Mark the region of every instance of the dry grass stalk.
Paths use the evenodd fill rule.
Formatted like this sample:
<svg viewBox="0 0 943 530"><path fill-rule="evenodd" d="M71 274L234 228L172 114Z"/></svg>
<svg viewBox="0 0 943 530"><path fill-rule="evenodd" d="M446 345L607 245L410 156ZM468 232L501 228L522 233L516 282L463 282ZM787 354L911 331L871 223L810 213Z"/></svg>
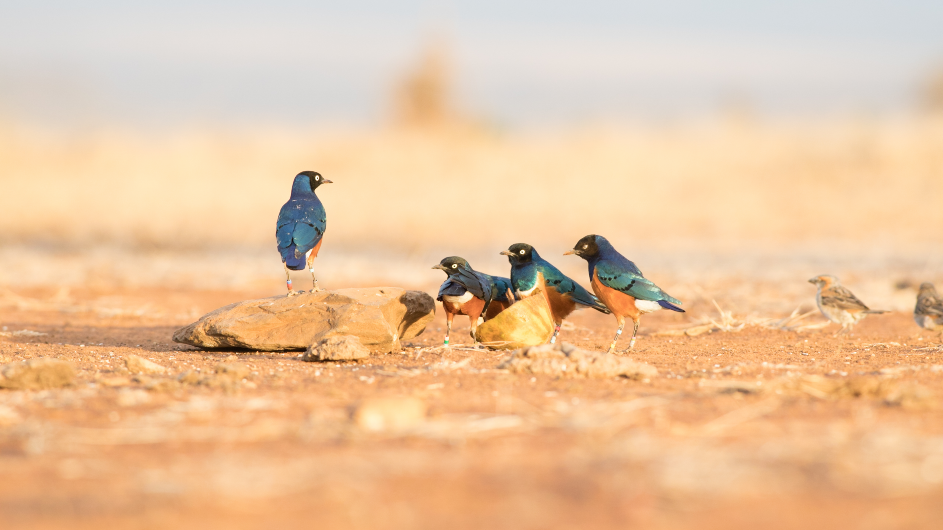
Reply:
<svg viewBox="0 0 943 530"><path fill-rule="evenodd" d="M789 316L779 319L772 318L768 319L760 319L752 320L750 324L772 329L776 329L784 331L803 331L823 328L830 323L827 321L802 324L801 321L810 316L820 312L816 309L800 314L798 306Z"/></svg>
<svg viewBox="0 0 943 530"><path fill-rule="evenodd" d="M722 310L718 303L712 299L713 305L717 308L719 315L719 322L711 318L705 323L703 322L693 326L681 329L660 331L654 334L658 336L666 335L671 336L678 336L682 335L691 336L696 336L705 333L711 333L716 331L733 332L741 331L747 323L734 318L732 312Z"/></svg>

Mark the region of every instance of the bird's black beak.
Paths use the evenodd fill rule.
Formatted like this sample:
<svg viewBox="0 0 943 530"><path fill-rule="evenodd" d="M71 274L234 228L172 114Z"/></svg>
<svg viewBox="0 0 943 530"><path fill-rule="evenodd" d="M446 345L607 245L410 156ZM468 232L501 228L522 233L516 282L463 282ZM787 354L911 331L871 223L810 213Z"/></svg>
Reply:
<svg viewBox="0 0 943 530"><path fill-rule="evenodd" d="M563 255L578 255L578 254L577 250L573 249L574 250L570 250L563 253Z"/></svg>
<svg viewBox="0 0 943 530"><path fill-rule="evenodd" d="M510 256L514 255L514 253L508 250L504 250L499 253L501 255Z"/></svg>
<svg viewBox="0 0 943 530"><path fill-rule="evenodd" d="M441 264L438 264L434 266L433 265L432 269L437 269L445 271L447 270L446 267Z"/></svg>
<svg viewBox="0 0 943 530"><path fill-rule="evenodd" d="M325 184L333 183L333 181L326 179L325 179L320 183Z"/></svg>
<svg viewBox="0 0 943 530"><path fill-rule="evenodd" d="M818 280L817 278L813 278L808 280L809 283L816 284Z"/></svg>

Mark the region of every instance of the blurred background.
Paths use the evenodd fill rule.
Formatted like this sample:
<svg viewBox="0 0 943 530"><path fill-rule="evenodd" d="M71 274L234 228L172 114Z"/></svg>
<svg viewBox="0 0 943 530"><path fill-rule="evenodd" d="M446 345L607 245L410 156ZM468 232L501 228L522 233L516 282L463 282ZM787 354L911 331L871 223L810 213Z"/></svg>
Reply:
<svg viewBox="0 0 943 530"><path fill-rule="evenodd" d="M319 263L325 287L384 282L434 289L442 274L428 269L444 255L462 254L483 270L508 273L498 251L524 240L582 280L583 261L559 255L587 232L604 234L659 282L689 282L688 294L722 279L753 277L775 283L802 280L796 292L808 297L806 278L826 271L873 283L874 294L895 307L894 292L924 279L943 280L943 34L943 3L926 1L757 3L740 1L596 2L344 2L89 1L80 3L7 1L0 12L0 285L87 285L268 286L281 293L283 276L274 241L274 222L296 172L315 169L336 182L318 192L328 211L328 230Z"/></svg>

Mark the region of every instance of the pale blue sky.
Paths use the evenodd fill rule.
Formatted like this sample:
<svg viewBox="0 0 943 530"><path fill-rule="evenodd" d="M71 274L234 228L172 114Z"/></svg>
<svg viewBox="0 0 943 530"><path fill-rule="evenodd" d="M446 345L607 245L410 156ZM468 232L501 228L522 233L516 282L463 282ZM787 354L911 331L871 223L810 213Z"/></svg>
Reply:
<svg viewBox="0 0 943 530"><path fill-rule="evenodd" d="M341 2L266 1L61 2L0 0L0 116L54 126L82 126L117 123L132 127L170 127L203 124L314 126L340 122L375 124L384 118L392 85L433 34L445 35L455 61L457 93L467 111L513 127L682 117L713 112L724 98L746 98L762 113L781 116L896 111L912 105L916 87L931 69L943 63L943 2L919 1L878 2L829 0L780 2L734 1L587 2L405 1L396 4L368 0Z"/></svg>

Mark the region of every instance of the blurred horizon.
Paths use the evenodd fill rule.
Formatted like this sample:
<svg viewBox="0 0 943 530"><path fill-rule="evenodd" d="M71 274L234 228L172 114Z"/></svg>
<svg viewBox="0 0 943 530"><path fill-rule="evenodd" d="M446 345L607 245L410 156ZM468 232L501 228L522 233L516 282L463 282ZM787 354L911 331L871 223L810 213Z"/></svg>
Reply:
<svg viewBox="0 0 943 530"><path fill-rule="evenodd" d="M401 256L405 261L440 248L451 254L486 255L519 241L563 248L587 233L602 233L614 241L684 257L690 250L742 252L795 250L813 261L825 253L893 261L896 252L917 265L927 249L939 247L943 197L943 45L943 4L821 1L764 6L746 2L588 3L405 2L393 7L374 1L347 3L162 2L133 4L96 0L87 3L17 2L4 6L0 29L0 247L45 246L64 250L117 246L133 252L273 248L274 219L298 171L315 169L337 182L319 192L329 214L326 248L348 256Z"/></svg>
<svg viewBox="0 0 943 530"><path fill-rule="evenodd" d="M926 1L853 3L835 0L774 5L737 1L702 3L686 0L653 4L597 1L578 4L408 1L392 6L379 2L190 2L132 3L95 0L78 4L59 2L14 2L4 5L0 28L0 122L57 130L110 129L156 131L195 129L377 127L391 121L391 95L404 76L431 47L439 49L448 62L454 104L463 114L501 130L537 129L686 121L738 109L769 120L909 113L918 107L924 85L943 69L943 34L938 30L943 4Z"/></svg>

